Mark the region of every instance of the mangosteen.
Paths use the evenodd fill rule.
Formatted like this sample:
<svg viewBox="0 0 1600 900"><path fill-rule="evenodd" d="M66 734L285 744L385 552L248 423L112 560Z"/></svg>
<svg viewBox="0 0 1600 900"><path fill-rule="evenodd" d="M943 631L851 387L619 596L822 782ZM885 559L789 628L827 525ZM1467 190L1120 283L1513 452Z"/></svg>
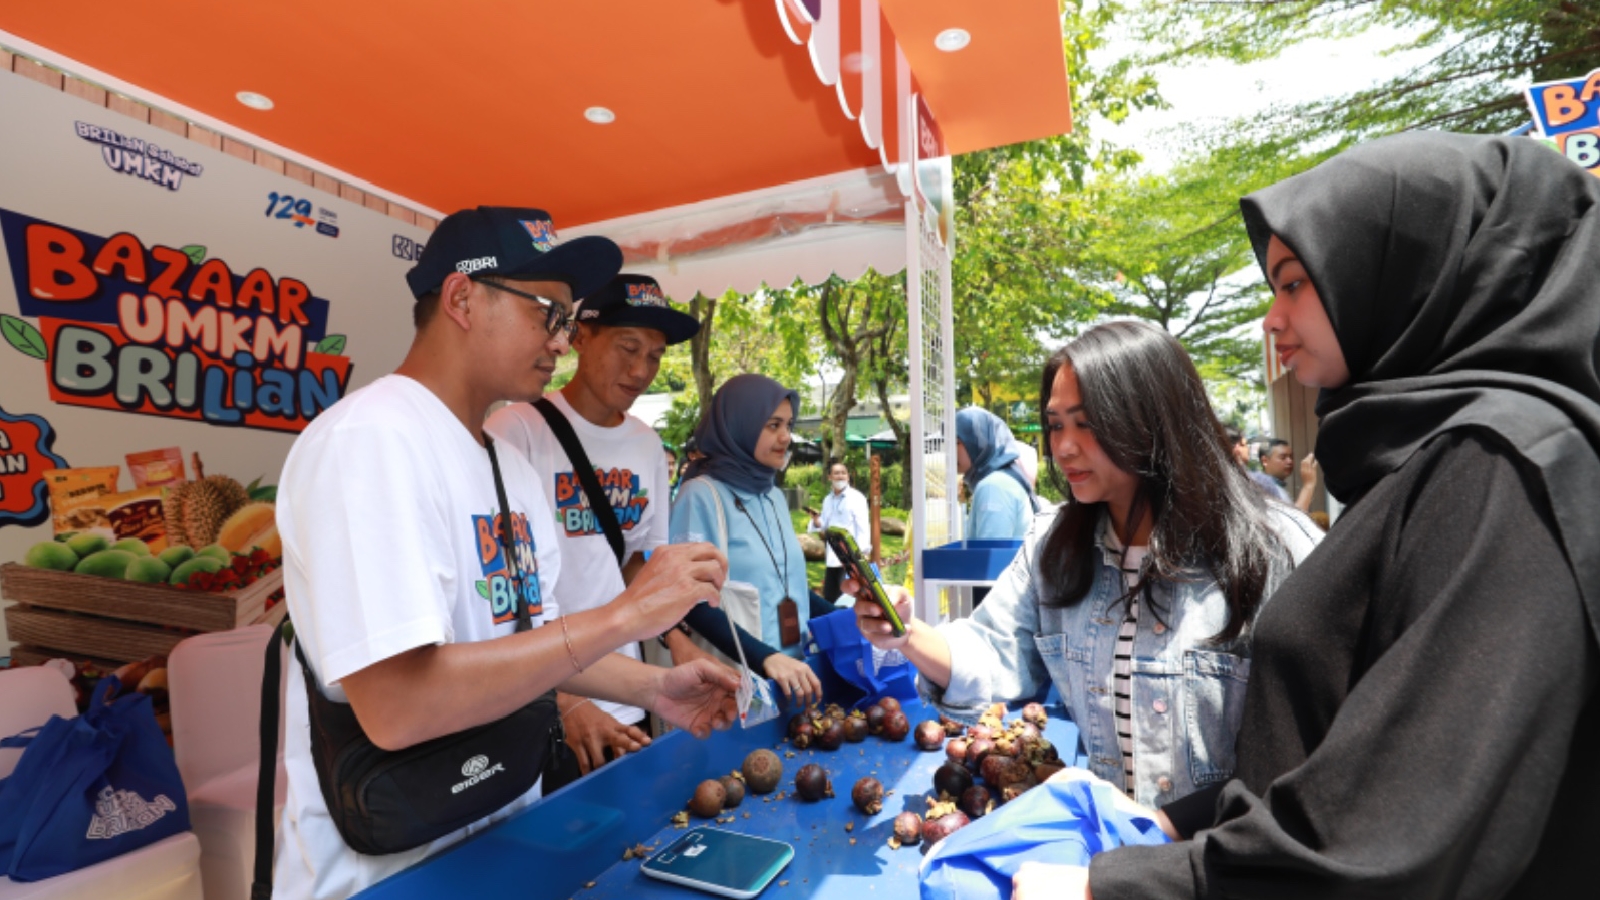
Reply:
<svg viewBox="0 0 1600 900"><path fill-rule="evenodd" d="M810 711L806 710L796 714L789 719L787 731L789 737L792 738L796 736L800 725L809 723L811 719Z"/></svg>
<svg viewBox="0 0 1600 900"><path fill-rule="evenodd" d="M934 774L933 781L934 788L939 794L948 796L952 798L959 798L974 782L971 773L963 766L951 763L946 763L938 768Z"/></svg>
<svg viewBox="0 0 1600 900"><path fill-rule="evenodd" d="M967 728L967 736L975 740L979 739L992 740L994 736L994 731L990 726L980 723Z"/></svg>
<svg viewBox="0 0 1600 900"><path fill-rule="evenodd" d="M887 712L891 712L901 710L901 704L899 700L892 696L884 696L876 703Z"/></svg>
<svg viewBox="0 0 1600 900"><path fill-rule="evenodd" d="M1047 724L1048 716L1045 708L1041 703L1033 702L1025 705L1021 713L1023 721L1043 730Z"/></svg>
<svg viewBox="0 0 1600 900"><path fill-rule="evenodd" d="M691 812L697 816L704 818L713 818L720 814L724 808L726 793L724 788L720 781L714 780L705 780L698 785L688 805Z"/></svg>
<svg viewBox="0 0 1600 900"><path fill-rule="evenodd" d="M875 778L868 776L857 781L852 790L852 800L856 807L868 815L874 815L881 812L884 793L883 785Z"/></svg>
<svg viewBox="0 0 1600 900"><path fill-rule="evenodd" d="M803 800L814 802L833 795L828 773L819 765L812 763L801 767L795 778L796 793Z"/></svg>
<svg viewBox="0 0 1600 900"><path fill-rule="evenodd" d="M993 802L989 790L981 785L975 785L961 794L959 802L960 810L973 819L977 819L988 813L993 807Z"/></svg>
<svg viewBox="0 0 1600 900"><path fill-rule="evenodd" d="M816 728L810 721L800 723L790 739L796 749L807 749L815 739L817 734Z"/></svg>
<svg viewBox="0 0 1600 900"><path fill-rule="evenodd" d="M974 738L968 746L966 761L968 766L974 770L979 770L983 761L994 749L994 742L986 738Z"/></svg>
<svg viewBox="0 0 1600 900"><path fill-rule="evenodd" d="M946 743L945 750L948 760L954 763L965 764L967 750L971 740L964 737L956 737L951 739Z"/></svg>
<svg viewBox="0 0 1600 900"><path fill-rule="evenodd" d="M916 744L921 750L930 751L941 749L945 738L945 732L943 728L937 721L925 720L916 726L914 739Z"/></svg>
<svg viewBox="0 0 1600 900"><path fill-rule="evenodd" d="M876 735L881 733L887 714L885 710L879 705L872 705L866 711L866 718L869 729L869 733Z"/></svg>
<svg viewBox="0 0 1600 900"><path fill-rule="evenodd" d="M957 722L941 714L939 717L939 723L945 731L947 736L954 737L961 734L964 730L964 726Z"/></svg>
<svg viewBox="0 0 1600 900"><path fill-rule="evenodd" d="M1020 740L1022 737L1042 738L1042 732L1040 728L1029 722L1023 721L1015 724L1013 730Z"/></svg>
<svg viewBox="0 0 1600 900"><path fill-rule="evenodd" d="M783 774L783 764L776 754L769 750L763 748L751 752L743 761L742 772L747 787L756 794L770 793L776 788Z"/></svg>
<svg viewBox="0 0 1600 900"><path fill-rule="evenodd" d="M1020 796L1028 790L1038 785L1030 779L1029 780L1007 785L1001 790L1001 794L1002 802L1008 803Z"/></svg>
<svg viewBox="0 0 1600 900"><path fill-rule="evenodd" d="M1041 784L1054 775L1064 770L1066 767L1056 763L1040 763L1033 768L1034 776Z"/></svg>
<svg viewBox="0 0 1600 900"><path fill-rule="evenodd" d="M920 843L922 838L923 824L922 818L917 813L908 811L897 815L893 822L893 832L896 839L904 846L914 846Z"/></svg>
<svg viewBox="0 0 1600 900"><path fill-rule="evenodd" d="M868 723L864 715L853 715L845 719L843 726L844 737L847 742L857 743L864 741L869 731Z"/></svg>
<svg viewBox="0 0 1600 900"><path fill-rule="evenodd" d="M998 788L1006 782L1006 776L1014 766L1013 759L996 754L991 754L984 759L979 768L979 773L985 782Z"/></svg>
<svg viewBox="0 0 1600 900"><path fill-rule="evenodd" d="M824 715L837 721L843 720L846 716L846 712L838 703L829 703L824 710Z"/></svg>
<svg viewBox="0 0 1600 900"><path fill-rule="evenodd" d="M826 751L833 751L838 749L844 741L845 733L842 724L837 720L828 719L826 727L817 734L816 743L819 748Z"/></svg>
<svg viewBox="0 0 1600 900"><path fill-rule="evenodd" d="M969 824L970 820L967 814L959 810L947 814L936 819L931 819L923 824L923 839L930 845L935 844L957 830Z"/></svg>
<svg viewBox="0 0 1600 900"><path fill-rule="evenodd" d="M886 713L881 736L885 739L891 741L900 741L906 738L910 730L909 722L903 712L897 709Z"/></svg>
<svg viewBox="0 0 1600 900"><path fill-rule="evenodd" d="M724 808L731 809L739 806L743 801L745 794L745 785L742 779L730 774L717 779L722 785L725 793Z"/></svg>

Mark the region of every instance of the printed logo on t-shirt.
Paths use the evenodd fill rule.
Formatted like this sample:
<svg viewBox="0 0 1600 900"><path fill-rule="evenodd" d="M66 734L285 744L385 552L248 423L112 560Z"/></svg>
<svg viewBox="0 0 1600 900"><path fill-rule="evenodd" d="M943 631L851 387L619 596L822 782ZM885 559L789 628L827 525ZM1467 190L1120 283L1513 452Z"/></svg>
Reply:
<svg viewBox="0 0 1600 900"><path fill-rule="evenodd" d="M649 504L648 490L641 486L640 478L628 468L613 468L608 471L597 468L596 475L612 506L620 527L625 531L631 530L642 521L642 517ZM555 474L556 521L568 537L604 533L595 519L580 481L573 471Z"/></svg>
<svg viewBox="0 0 1600 900"><path fill-rule="evenodd" d="M494 624L499 624L515 620L516 612L514 597L515 591L500 540L499 515L473 515L473 523L484 580L476 582L477 593L491 603ZM511 527L513 551L520 580L520 589L530 616L535 617L542 615L542 597L537 573L538 565L530 525L524 513L512 513Z"/></svg>

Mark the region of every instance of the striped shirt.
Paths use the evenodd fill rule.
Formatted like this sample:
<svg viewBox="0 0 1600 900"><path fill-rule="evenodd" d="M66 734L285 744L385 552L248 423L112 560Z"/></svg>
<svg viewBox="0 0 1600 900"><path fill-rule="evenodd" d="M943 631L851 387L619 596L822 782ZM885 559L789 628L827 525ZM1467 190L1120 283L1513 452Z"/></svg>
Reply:
<svg viewBox="0 0 1600 900"><path fill-rule="evenodd" d="M1115 647L1113 676L1114 712L1119 746L1121 750L1126 794L1132 796L1135 789L1131 686L1132 658L1140 608L1137 595L1129 594ZM1137 546L1128 550L1122 557L1121 566L1126 591L1131 592L1138 580L1138 573L1148 547ZM1106 548L1114 553L1121 549L1113 546L1115 538L1111 535Z"/></svg>

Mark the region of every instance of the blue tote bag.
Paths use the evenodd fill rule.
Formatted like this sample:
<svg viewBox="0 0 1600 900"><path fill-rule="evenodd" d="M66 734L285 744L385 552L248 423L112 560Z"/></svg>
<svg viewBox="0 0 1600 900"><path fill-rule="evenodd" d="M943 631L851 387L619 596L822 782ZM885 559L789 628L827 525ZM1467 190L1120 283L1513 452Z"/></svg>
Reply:
<svg viewBox="0 0 1600 900"><path fill-rule="evenodd" d="M0 872L22 882L41 880L90 866L190 829L185 791L172 754L156 721L149 697L138 693L107 702L120 686L115 678L105 677L97 685L85 714L68 720L55 715L44 726L0 741L5 746L25 748L12 775L0 783Z"/></svg>
<svg viewBox="0 0 1600 900"><path fill-rule="evenodd" d="M1080 777L1051 780L957 831L930 850L919 868L921 900L999 900L1012 897L1012 878L1025 861L1085 867L1094 855L1117 846L1164 844L1169 840L1149 814L1112 786L1082 770L1066 770Z"/></svg>
<svg viewBox="0 0 1600 900"><path fill-rule="evenodd" d="M845 609L808 620L810 630L820 652L841 678L865 693L864 701L887 695L907 699L916 697L915 668L901 656L894 664L877 665L874 660L874 649L860 631L853 610Z"/></svg>

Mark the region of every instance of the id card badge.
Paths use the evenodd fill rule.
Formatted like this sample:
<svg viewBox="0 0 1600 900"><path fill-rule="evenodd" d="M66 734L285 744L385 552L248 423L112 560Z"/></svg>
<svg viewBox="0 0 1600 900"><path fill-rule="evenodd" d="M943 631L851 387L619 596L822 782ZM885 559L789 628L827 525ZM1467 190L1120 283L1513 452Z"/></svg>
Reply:
<svg viewBox="0 0 1600 900"><path fill-rule="evenodd" d="M793 599L787 596L777 605L777 612L780 629L780 640L783 647L791 647L799 644L801 639L797 605Z"/></svg>

